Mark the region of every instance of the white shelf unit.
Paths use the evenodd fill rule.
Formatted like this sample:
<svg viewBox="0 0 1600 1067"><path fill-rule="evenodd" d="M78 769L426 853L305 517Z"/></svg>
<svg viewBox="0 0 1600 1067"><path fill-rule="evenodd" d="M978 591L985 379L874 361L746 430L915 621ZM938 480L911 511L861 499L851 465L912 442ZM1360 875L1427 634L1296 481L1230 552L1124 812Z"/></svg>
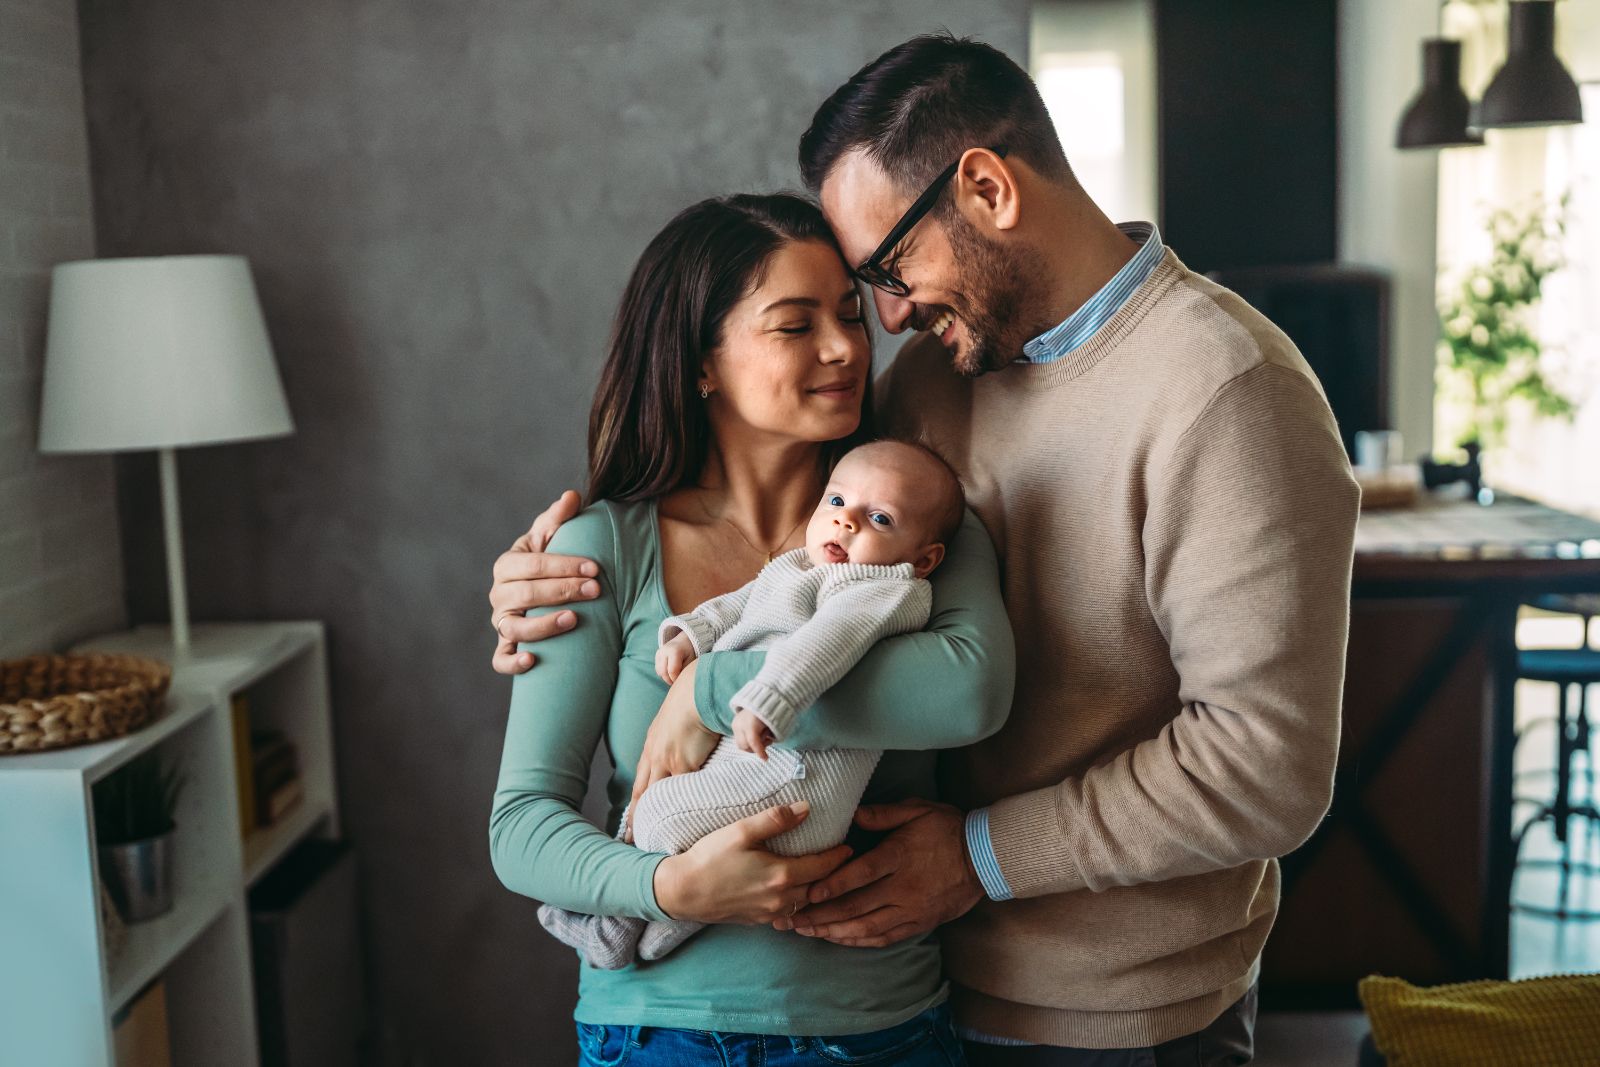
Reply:
<svg viewBox="0 0 1600 1067"><path fill-rule="evenodd" d="M173 683L160 719L125 738L44 753L0 757L0 1063L47 1067L113 1067L112 1019L152 978L165 977L174 1067L250 1066L259 1063L246 896L248 889L296 844L312 836L333 838L339 835L324 633L321 622L203 624L195 627L191 654L175 660L167 627L145 627L88 641L74 649L129 652L173 663ZM128 925L126 941L114 960L107 957L100 915L92 790L98 781L150 749L184 776L173 842L174 907L158 920ZM281 729L296 745L305 797L277 821L241 840L233 745L232 696L247 693L252 730Z"/></svg>

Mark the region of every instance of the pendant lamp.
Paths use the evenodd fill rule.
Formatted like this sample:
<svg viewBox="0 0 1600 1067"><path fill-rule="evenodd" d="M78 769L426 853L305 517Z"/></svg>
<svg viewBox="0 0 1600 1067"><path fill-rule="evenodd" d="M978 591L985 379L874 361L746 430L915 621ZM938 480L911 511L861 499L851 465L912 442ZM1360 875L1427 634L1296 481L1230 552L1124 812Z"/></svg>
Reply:
<svg viewBox="0 0 1600 1067"><path fill-rule="evenodd" d="M1507 60L1485 90L1481 103L1481 126L1488 128L1534 127L1582 123L1582 111L1578 86L1555 52L1555 0L1516 0L1510 4Z"/></svg>
<svg viewBox="0 0 1600 1067"><path fill-rule="evenodd" d="M1444 38L1429 38L1422 41L1423 85L1406 110L1398 128L1396 146L1401 149L1480 145L1484 143L1481 133L1469 128L1471 104L1460 83L1461 42Z"/></svg>

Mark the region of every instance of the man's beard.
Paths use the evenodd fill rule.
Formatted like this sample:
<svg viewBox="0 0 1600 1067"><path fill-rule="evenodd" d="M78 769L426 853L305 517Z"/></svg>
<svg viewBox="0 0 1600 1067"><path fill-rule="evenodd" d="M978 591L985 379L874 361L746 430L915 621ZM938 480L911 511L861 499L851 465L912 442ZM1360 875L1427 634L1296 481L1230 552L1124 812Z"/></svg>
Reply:
<svg viewBox="0 0 1600 1067"><path fill-rule="evenodd" d="M964 326L968 343L953 359L953 367L961 376L974 377L1003 368L1023 356L1023 346L1053 324L1037 322L1042 301L1037 293L1044 287L1043 267L1035 254L1007 249L986 239L953 211L944 226L961 275L950 309Z"/></svg>

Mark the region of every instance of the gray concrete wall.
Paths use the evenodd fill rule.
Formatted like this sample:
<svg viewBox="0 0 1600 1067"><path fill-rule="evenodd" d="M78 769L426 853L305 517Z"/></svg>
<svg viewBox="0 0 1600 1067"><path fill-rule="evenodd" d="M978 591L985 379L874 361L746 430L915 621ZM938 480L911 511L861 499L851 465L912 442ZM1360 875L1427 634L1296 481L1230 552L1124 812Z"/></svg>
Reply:
<svg viewBox="0 0 1600 1067"><path fill-rule="evenodd" d="M124 617L122 562L118 537L112 459L107 456L41 456L37 451L39 402L51 267L57 262L93 256L94 242L76 10L71 0L36 0L0 6L0 658L60 649L81 638L121 627Z"/></svg>
<svg viewBox="0 0 1600 1067"><path fill-rule="evenodd" d="M536 927L532 904L500 887L487 863L486 826L510 684L490 673L486 593L490 563L557 491L577 482L585 416L619 288L643 244L675 211L706 194L796 187L795 143L818 102L862 63L907 36L942 26L979 35L1026 61L1027 5L1019 0L988 4L707 0L679 3L278 1L82 0L85 72L101 255L238 252L251 259L299 432L287 440L182 453L191 603L196 619L319 617L329 622L343 808L361 859L380 1062L392 1064L571 1063L575 962ZM130 608L137 621L165 614L153 464L122 461Z"/></svg>

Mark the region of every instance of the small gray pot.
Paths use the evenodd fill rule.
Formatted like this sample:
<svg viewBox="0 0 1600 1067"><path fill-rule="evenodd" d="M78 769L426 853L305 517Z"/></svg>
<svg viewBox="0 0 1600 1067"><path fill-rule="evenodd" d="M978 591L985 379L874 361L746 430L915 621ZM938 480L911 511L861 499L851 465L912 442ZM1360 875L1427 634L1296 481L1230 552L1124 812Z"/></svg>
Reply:
<svg viewBox="0 0 1600 1067"><path fill-rule="evenodd" d="M173 907L171 830L158 836L120 844L99 846L99 854L102 877L121 915L129 923L145 921L166 914Z"/></svg>

